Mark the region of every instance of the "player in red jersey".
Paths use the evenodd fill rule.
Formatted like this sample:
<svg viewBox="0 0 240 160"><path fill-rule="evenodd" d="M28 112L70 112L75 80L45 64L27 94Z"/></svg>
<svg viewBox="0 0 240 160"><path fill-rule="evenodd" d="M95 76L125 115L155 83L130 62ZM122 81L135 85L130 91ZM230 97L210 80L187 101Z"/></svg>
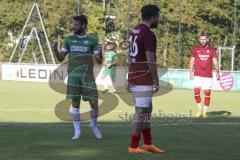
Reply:
<svg viewBox="0 0 240 160"><path fill-rule="evenodd" d="M212 82L213 84L212 77L212 63L214 64L216 71L216 77L218 81L220 79L218 63L216 54L216 50L209 44L208 36L206 32L203 33L202 33L199 39L200 45L193 47L192 52L190 63L190 79L195 81L194 82L194 94L196 102L198 109L198 113L197 111L196 117L206 117L208 110L210 102L211 92ZM201 103L201 99L200 92L201 94L201 89L204 90L204 107L202 107Z"/></svg>
<svg viewBox="0 0 240 160"><path fill-rule="evenodd" d="M160 15L160 9L155 5L145 5L141 10L142 20L141 24L134 28L131 33L130 38L129 68L128 79L129 85L129 89L132 93L134 97L135 105L135 114L132 123L132 132L130 145L128 149L129 153L163 153L163 150L153 145L151 135L150 118L152 110L152 99L153 93L158 91L159 87L159 80L157 72L156 53L156 38L155 34L151 30L151 28L155 28L158 26ZM139 148L139 142L142 134L144 141L143 147Z"/></svg>

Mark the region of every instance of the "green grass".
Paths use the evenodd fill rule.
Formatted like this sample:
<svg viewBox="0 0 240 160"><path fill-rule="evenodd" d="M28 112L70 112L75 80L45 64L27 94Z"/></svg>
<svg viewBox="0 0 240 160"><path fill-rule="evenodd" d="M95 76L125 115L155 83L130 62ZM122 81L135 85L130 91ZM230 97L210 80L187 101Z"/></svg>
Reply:
<svg viewBox="0 0 240 160"><path fill-rule="evenodd" d="M224 160L228 159L235 160L240 157L240 148L239 144L240 134L240 106L239 104L240 92L213 92L210 112L213 116L206 119L194 119L196 108L191 90L173 90L167 94L155 97L153 101L154 109L153 113L156 115L159 121L153 121L152 126L154 143L167 151L164 155L155 154L151 155L134 155L128 154L127 149L131 127L130 128L129 116L126 121L125 112L129 115L134 111L134 107L126 104L131 102L124 102L119 96L131 99L131 95L125 94L117 96L119 102L116 108L111 112L100 117L100 127L103 133L104 138L101 140L96 140L87 126L87 122L83 122L81 140L77 141L73 141L70 139L72 135L72 127L70 122L62 122L55 114L55 107L58 102L65 99L65 95L56 92L50 89L48 85L43 83L39 83L0 81L0 160L40 160L44 159L59 160L90 160L94 159L121 160L131 160L138 159L153 160L157 159L170 160L203 160ZM100 95L100 97L107 100L107 108L111 108L115 102L112 97L108 98L111 95ZM86 111L90 109L87 103L81 103L81 110ZM100 104L104 101L100 99Z"/></svg>

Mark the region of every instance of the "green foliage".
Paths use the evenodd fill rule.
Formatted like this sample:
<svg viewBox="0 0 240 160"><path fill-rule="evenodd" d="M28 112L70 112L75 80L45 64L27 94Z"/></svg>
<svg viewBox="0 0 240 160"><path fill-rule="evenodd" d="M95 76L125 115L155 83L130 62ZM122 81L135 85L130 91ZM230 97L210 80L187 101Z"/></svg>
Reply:
<svg viewBox="0 0 240 160"><path fill-rule="evenodd" d="M200 0L132 0L132 4L128 4L128 0L104 0L107 2L111 2L109 9L109 14L117 17L113 20L116 30L109 34L122 36L120 40L127 39L127 30L132 28L140 22L140 10L142 5L150 3L157 4L161 9L161 16L164 22L159 28L154 30L158 39L158 47L157 54L159 64L164 64L170 68L174 68L178 67L183 68L187 68L192 46L197 45L197 39L200 32L205 30L209 32L210 36L211 42L216 48L219 46L231 46L236 45L236 64L240 63L239 45L240 47L239 29L237 29L236 42L233 38L234 22L234 0L212 0L210 1ZM8 31L11 31L16 39L19 35L29 13L32 5L36 0L0 0L0 38L1 40L0 47L3 53L4 61L8 61L13 47L8 45L9 41ZM77 1L75 0L68 1L60 0L37 0L42 15L50 41L60 38L62 40L69 34L71 33L71 17L77 14ZM108 11L104 9L102 0L80 0L80 13L87 14L89 21L88 32L96 34L101 41L105 41L106 38L104 17ZM240 5L240 1L236 0L237 16L239 16ZM117 49L118 54L124 53L122 49ZM230 61L226 60L224 65L229 66ZM179 23L181 26L181 35L179 35ZM132 13L129 18L128 15L129 8ZM234 68L240 70L240 66L238 65ZM240 22L237 18L237 24ZM225 69L230 69L226 67Z"/></svg>

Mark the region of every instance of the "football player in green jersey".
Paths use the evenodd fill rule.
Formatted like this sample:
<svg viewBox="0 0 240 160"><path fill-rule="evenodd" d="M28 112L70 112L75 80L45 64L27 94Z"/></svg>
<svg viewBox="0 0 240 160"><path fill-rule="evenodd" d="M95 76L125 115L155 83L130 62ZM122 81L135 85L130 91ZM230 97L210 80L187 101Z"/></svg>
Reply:
<svg viewBox="0 0 240 160"><path fill-rule="evenodd" d="M98 94L93 71L93 56L100 64L101 58L101 47L98 42L96 38L87 34L86 30L88 23L87 17L84 14L79 16L73 16L73 28L74 34L68 36L64 39L64 43L61 51L58 51L58 44L55 40L52 45L53 50L56 56L59 61L63 61L67 54L68 56L68 69L67 96L66 98L72 100L72 106L70 109L70 113L72 114L73 124L75 132L72 139L79 139L81 134L80 127L80 115L79 110L81 97L84 101L88 101L91 107L90 112L91 121L89 126L92 130L96 137L96 138L101 139L102 135L96 124L99 112L98 105Z"/></svg>
<svg viewBox="0 0 240 160"><path fill-rule="evenodd" d="M110 43L106 43L108 44L105 44L103 48L104 48L103 53L103 66L100 72L102 81L103 80L106 80L106 78L108 75L111 79L112 83L113 93L116 93L116 90L113 84L115 83L116 79L116 66L118 62L116 53L115 52L113 49L113 45ZM103 86L104 86L104 91L102 92L107 92L109 90L108 87L107 82L105 82Z"/></svg>

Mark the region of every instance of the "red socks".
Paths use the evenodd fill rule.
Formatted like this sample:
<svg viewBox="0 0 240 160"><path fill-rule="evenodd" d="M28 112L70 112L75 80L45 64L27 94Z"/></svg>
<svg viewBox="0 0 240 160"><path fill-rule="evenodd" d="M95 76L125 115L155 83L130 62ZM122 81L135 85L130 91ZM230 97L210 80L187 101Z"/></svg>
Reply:
<svg viewBox="0 0 240 160"><path fill-rule="evenodd" d="M201 89L199 88L194 88L194 96L197 104L200 103L201 103L201 99L200 94Z"/></svg>
<svg viewBox="0 0 240 160"><path fill-rule="evenodd" d="M152 143L151 130L150 128L146 128L142 130L143 140L144 138L144 144L147 145L151 145ZM131 138L130 147L133 148L137 148L139 146L139 142L141 137L141 135L137 136L139 135L133 135L132 133Z"/></svg>
<svg viewBox="0 0 240 160"><path fill-rule="evenodd" d="M210 102L211 95L211 91L209 90L208 90L204 92L205 97L204 102L204 106L209 106Z"/></svg>
<svg viewBox="0 0 240 160"><path fill-rule="evenodd" d="M144 144L149 145L153 144L152 143L151 130L150 128L146 128L142 130L143 140L144 138Z"/></svg>
<svg viewBox="0 0 240 160"><path fill-rule="evenodd" d="M137 148L139 145L139 143L141 136L139 135L140 136L136 135L131 135L131 139L130 146L132 148Z"/></svg>

